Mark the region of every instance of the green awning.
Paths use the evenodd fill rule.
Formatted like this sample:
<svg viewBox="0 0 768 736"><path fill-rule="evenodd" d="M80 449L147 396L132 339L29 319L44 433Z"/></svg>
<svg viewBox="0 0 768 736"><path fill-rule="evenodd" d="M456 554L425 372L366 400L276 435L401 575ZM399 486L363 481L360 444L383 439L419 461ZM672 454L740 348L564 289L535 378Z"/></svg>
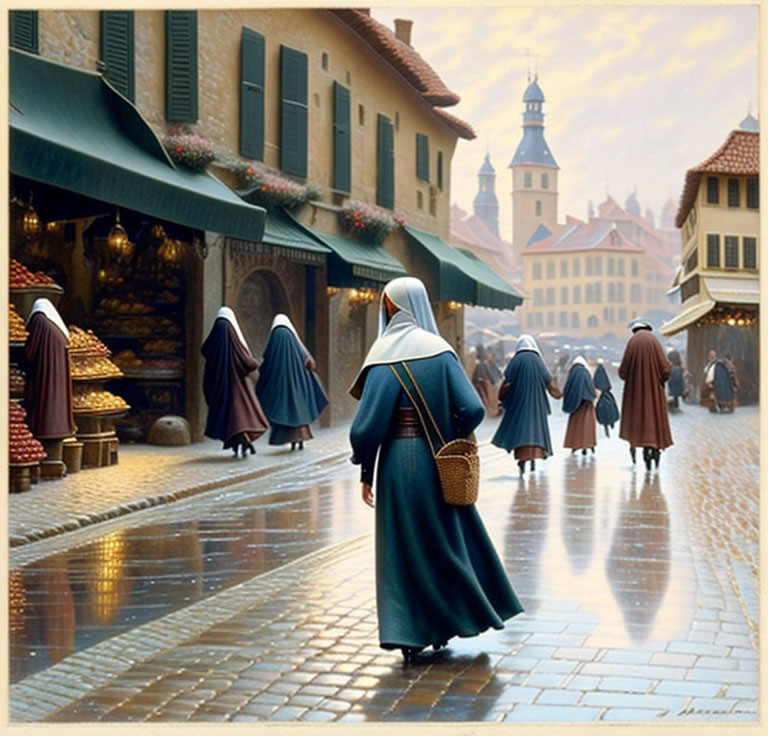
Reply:
<svg viewBox="0 0 768 736"><path fill-rule="evenodd" d="M280 206L267 211L262 241L258 243L236 239L230 239L231 246L236 250L252 253L272 255L304 263L308 265L320 265L325 264L327 254L333 252L306 230L285 210Z"/></svg>
<svg viewBox="0 0 768 736"><path fill-rule="evenodd" d="M438 301L453 301L470 305L503 309L513 309L523 303L523 296L472 253L451 247L435 234L406 225L405 230L421 251L422 260L426 261L426 266L437 274L437 295L431 295Z"/></svg>
<svg viewBox="0 0 768 736"><path fill-rule="evenodd" d="M100 75L45 60L35 55L10 50L10 173L198 230L205 230L251 241L261 241L265 216L264 209L243 202L222 183L208 173L195 173L174 164L151 128L132 103L115 91Z"/></svg>

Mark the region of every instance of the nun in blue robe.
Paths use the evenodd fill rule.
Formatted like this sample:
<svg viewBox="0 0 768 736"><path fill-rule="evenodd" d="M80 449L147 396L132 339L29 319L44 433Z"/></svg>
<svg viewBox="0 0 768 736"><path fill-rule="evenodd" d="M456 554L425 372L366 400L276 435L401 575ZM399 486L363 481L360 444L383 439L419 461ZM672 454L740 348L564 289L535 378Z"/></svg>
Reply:
<svg viewBox="0 0 768 736"><path fill-rule="evenodd" d="M445 503L433 456L416 414L391 366L403 361L411 372L446 442L469 436L482 420L484 408L451 346L438 333L425 288L420 280L406 276L388 283L382 296L379 338L374 342L349 393L361 401L350 431L354 464L360 464L363 502L374 507L373 482L377 455L375 519L376 587L380 645L386 649L400 648L407 662L428 645L438 649L455 636L472 637L490 628L501 629L505 620L523 611L475 506L456 506Z"/></svg>
<svg viewBox="0 0 768 736"><path fill-rule="evenodd" d="M255 453L252 442L267 430L268 422L256 395L249 374L258 368L258 361L252 356L233 311L227 307L222 307L218 313L212 329L202 346L201 351L205 359L203 382L203 391L208 407L205 436L224 441L224 449L232 448L235 456L246 457L246 452Z"/></svg>
<svg viewBox="0 0 768 736"><path fill-rule="evenodd" d="M291 444L291 451L297 447L303 450L303 442L313 438L310 426L328 404L328 399L315 373L316 367L315 361L301 341L288 317L279 313L273 320L256 387L258 397L271 425L269 445Z"/></svg>
<svg viewBox="0 0 768 736"><path fill-rule="evenodd" d="M585 359L581 356L577 356L571 364L563 391L562 408L569 416L564 442L564 447L569 448L574 452L581 449L583 455L587 454L588 449L594 453L594 448L596 444L596 422L594 404L596 393L591 374Z"/></svg>
<svg viewBox="0 0 768 736"><path fill-rule="evenodd" d="M499 393L504 411L502 419L491 443L509 452L514 451L520 473L524 473L525 462L530 460L530 469L535 470L535 459L544 459L552 454L552 449L547 417L551 412L547 395L548 391L555 399L561 398L562 394L551 374L544 363L535 340L532 336L525 334L518 339L515 353L505 369L504 380Z"/></svg>
<svg viewBox="0 0 768 736"><path fill-rule="evenodd" d="M603 360L599 360L593 378L593 382L595 389L600 392L595 411L597 422L604 427L606 436L610 436L609 427L613 428L614 424L619 420L620 416L617 403L612 393L612 386L609 377L602 361Z"/></svg>

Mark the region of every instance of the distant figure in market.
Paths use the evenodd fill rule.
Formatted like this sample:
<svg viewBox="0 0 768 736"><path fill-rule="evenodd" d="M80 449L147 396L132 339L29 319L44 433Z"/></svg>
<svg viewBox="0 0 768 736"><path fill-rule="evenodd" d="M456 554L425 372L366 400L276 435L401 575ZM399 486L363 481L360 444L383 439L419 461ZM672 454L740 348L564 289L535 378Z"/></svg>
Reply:
<svg viewBox="0 0 768 736"><path fill-rule="evenodd" d="M235 457L245 457L247 452L256 453L253 444L268 428L268 421L255 393L249 374L259 367L259 363L252 355L243 335L233 310L223 306L218 313L212 329L202 346L201 352L206 360L203 379L203 391L208 407L205 435L214 439L222 440L224 449L232 449Z"/></svg>
<svg viewBox="0 0 768 736"><path fill-rule="evenodd" d="M501 378L501 372L489 358L483 345L476 345L476 361L472 375L472 383L484 404L486 415L490 417L495 417L499 415L498 384Z"/></svg>
<svg viewBox="0 0 768 736"><path fill-rule="evenodd" d="M439 335L425 287L420 280L406 276L387 283L381 298L379 336L372 346L349 393L361 401L349 434L353 452L352 462L361 466L362 500L374 507L374 468L377 458L375 518L376 590L380 646L386 649L401 649L406 663L411 663L418 652L428 646L439 649L455 636L472 637L490 628L503 629L503 621L523 611L475 506L448 505L443 499L441 483L422 419L426 406L445 442L470 436L484 416L483 406L451 346ZM413 379L408 392L415 397L416 386L424 402L421 415L409 399L403 381Z"/></svg>
<svg viewBox="0 0 768 736"><path fill-rule="evenodd" d="M621 412L620 437L629 442L632 462L636 463L636 447L643 447L643 459L647 470L651 470L652 462L658 468L662 450L673 444L669 423L664 387L672 369L660 343L652 333L652 325L641 319L634 319L629 326L633 334L626 346L619 370L619 376L625 383Z"/></svg>
<svg viewBox="0 0 768 736"><path fill-rule="evenodd" d="M34 303L27 321L28 337L25 344L24 356L26 361L27 380L25 394L28 411L27 423L34 436L42 440L55 440L70 436L74 431L71 371L68 348L69 331L54 305L46 298L39 298Z"/></svg>
<svg viewBox="0 0 768 736"><path fill-rule="evenodd" d="M535 459L544 459L553 453L548 425L548 416L551 412L546 392L556 399L562 398L562 393L543 361L535 338L525 333L518 340L515 353L507 365L499 395L504 411L504 415L491 443L509 452L513 450L520 474L524 474L526 460L530 462L530 471L535 470Z"/></svg>
<svg viewBox="0 0 768 736"><path fill-rule="evenodd" d="M704 370L704 380L701 390L701 404L708 407L711 413L733 413L736 403L736 390L738 386L738 381L732 361L723 359L718 356L715 350L710 350L708 356L708 362Z"/></svg>
<svg viewBox="0 0 768 736"><path fill-rule="evenodd" d="M569 415L564 442L564 447L572 449L572 454L580 450L584 456L589 449L593 454L596 443L596 418L594 404L596 397L595 386L587 362L583 356L578 355L571 363L563 390L562 399L562 410Z"/></svg>
<svg viewBox="0 0 768 736"><path fill-rule="evenodd" d="M612 385L602 359L599 359L593 378L593 383L595 388L599 393L599 397L595 407L596 420L604 428L606 436L610 437L610 430L619 419L620 415L617 403L612 393Z"/></svg>
<svg viewBox="0 0 768 736"><path fill-rule="evenodd" d="M679 410L680 406L680 399L684 394L685 390L684 369L679 351L673 349L668 352L668 359L672 366L672 371L667 385L668 393L671 399L671 405L675 410Z"/></svg>
<svg viewBox="0 0 768 736"><path fill-rule="evenodd" d="M256 392L271 426L269 445L291 444L291 451L297 448L303 451L303 443L313 437L310 426L328 404L328 399L316 375L316 363L300 339L289 318L283 314L277 314L273 320L256 387Z"/></svg>

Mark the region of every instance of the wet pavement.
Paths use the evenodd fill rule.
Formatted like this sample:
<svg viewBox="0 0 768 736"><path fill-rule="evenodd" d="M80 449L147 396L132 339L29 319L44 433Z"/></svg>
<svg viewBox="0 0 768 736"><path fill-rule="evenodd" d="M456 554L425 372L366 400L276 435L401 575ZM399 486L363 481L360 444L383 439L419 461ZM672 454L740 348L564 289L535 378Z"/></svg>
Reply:
<svg viewBox="0 0 768 736"><path fill-rule="evenodd" d="M400 655L377 647L372 533L373 513L360 502L355 469L343 458L310 467L298 477L279 473L12 549L11 604L12 678L11 717L15 721L524 721L756 721L757 705L758 412L755 407L716 417L697 407L686 407L671 419L676 445L663 455L659 472L631 466L625 442L600 435L596 456L572 456L563 448L521 481L512 458L487 445L482 448L482 483L478 507L526 611L499 630L451 643L438 654L423 653L414 667L403 668ZM557 406L551 423L555 447L561 446L566 421ZM488 439L496 424L485 422L479 439ZM723 435L729 437L730 456L720 453Z"/></svg>

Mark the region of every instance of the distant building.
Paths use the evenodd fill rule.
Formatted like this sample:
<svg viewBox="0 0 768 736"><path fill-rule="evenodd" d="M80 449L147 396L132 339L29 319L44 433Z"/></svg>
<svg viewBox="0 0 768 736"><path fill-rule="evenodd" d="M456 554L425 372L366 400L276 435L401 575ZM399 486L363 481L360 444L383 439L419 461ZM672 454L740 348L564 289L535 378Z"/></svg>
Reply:
<svg viewBox="0 0 768 736"><path fill-rule="evenodd" d="M450 209L450 231L449 240L451 245L470 251L487 264L504 279L510 282L520 282L522 278L521 264L514 259L511 243L504 241L492 232L478 215L469 215L455 204Z"/></svg>
<svg viewBox="0 0 768 736"><path fill-rule="evenodd" d="M714 349L721 355L729 354L733 357L742 385L739 395L740 401L755 401L758 395L759 355L758 328L759 296L759 126L756 119L748 115L737 130L732 131L723 145L701 164L688 170L676 220L677 227L681 228L682 267L675 283L682 301L679 314L660 328L663 335L670 336L687 329L687 365L697 381L701 380L708 351Z"/></svg>
<svg viewBox="0 0 768 736"><path fill-rule="evenodd" d="M490 161L490 156L488 152L478 173L478 192L473 202L474 214L496 238L500 238L498 223L499 205L495 190L495 181L496 177L495 170Z"/></svg>

